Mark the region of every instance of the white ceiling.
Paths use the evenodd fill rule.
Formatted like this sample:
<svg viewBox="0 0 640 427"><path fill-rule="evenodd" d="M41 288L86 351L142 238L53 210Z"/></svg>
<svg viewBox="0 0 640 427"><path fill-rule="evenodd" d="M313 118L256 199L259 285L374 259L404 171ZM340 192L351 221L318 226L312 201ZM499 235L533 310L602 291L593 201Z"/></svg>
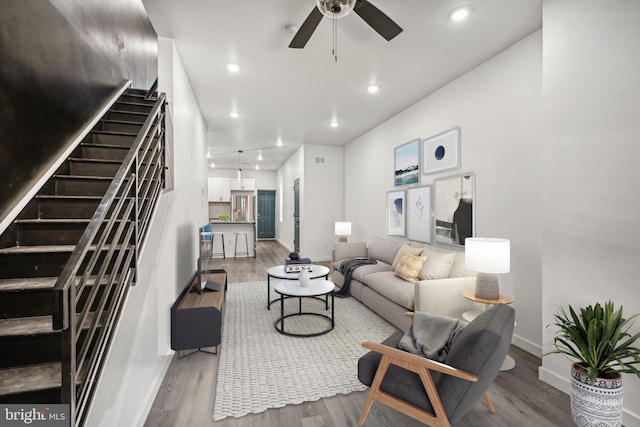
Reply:
<svg viewBox="0 0 640 427"><path fill-rule="evenodd" d="M259 162L261 170L276 170L303 144L344 145L505 49L540 27L542 22L542 0L373 0L372 3L402 27L404 31L388 43L353 12L337 22L338 62L332 57L332 20L324 17L304 49L287 48L292 36L287 36L283 28L288 25L300 26L315 5L315 0L143 0L157 34L174 40L208 129L208 148L216 167L238 168L239 159L238 150L242 150L242 168L252 168ZM470 6L471 13L467 20L457 24L447 19L451 10L462 5ZM232 60L241 67L237 74L228 73L225 65ZM371 96L366 89L372 82L380 86L379 92ZM235 108L241 116L233 120L228 113ZM335 118L340 125L332 129L328 123ZM256 161L260 151L264 160ZM279 137L283 145L276 147Z"/></svg>

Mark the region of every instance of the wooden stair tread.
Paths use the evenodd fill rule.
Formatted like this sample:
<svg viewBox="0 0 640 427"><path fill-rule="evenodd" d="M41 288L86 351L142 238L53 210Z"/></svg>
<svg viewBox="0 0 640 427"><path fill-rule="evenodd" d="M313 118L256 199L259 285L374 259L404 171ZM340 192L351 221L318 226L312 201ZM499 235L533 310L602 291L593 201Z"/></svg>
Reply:
<svg viewBox="0 0 640 427"><path fill-rule="evenodd" d="M113 177L96 176L82 175L62 175L58 174L60 175L54 175L55 180L56 179L71 179L71 180L75 179L82 180L95 180L112 181Z"/></svg>
<svg viewBox="0 0 640 427"><path fill-rule="evenodd" d="M17 246L6 248L0 249L0 254L22 254L35 253L62 253L67 252L71 253L75 249L75 245L35 245L31 246ZM92 245L88 247L90 251L95 250L96 245ZM122 249L122 245L117 245L117 249ZM108 246L101 248L104 250L108 250Z"/></svg>
<svg viewBox="0 0 640 427"><path fill-rule="evenodd" d="M149 113L143 112L131 111L115 109L112 109L108 111L111 113L115 113L130 114L134 115L145 116L145 117L149 116Z"/></svg>
<svg viewBox="0 0 640 427"><path fill-rule="evenodd" d="M85 147L93 148L96 147L101 148L116 149L124 151L127 151L131 149L131 147L125 145L109 144L101 143L85 142L80 144L80 146Z"/></svg>
<svg viewBox="0 0 640 427"><path fill-rule="evenodd" d="M46 195L36 195L35 198L38 199L49 199L72 200L94 200L98 201L102 200L103 196L94 196L72 195ZM113 177L109 178L113 180Z"/></svg>
<svg viewBox="0 0 640 427"><path fill-rule="evenodd" d="M33 336L38 335L59 333L60 332L52 329L52 318L51 314L46 316L39 316L27 317L4 319L0 319L0 337L17 336ZM88 329L95 316L95 312L88 312L86 318L82 325L82 329ZM102 319L98 325L103 326ZM79 317L79 313L75 316Z"/></svg>
<svg viewBox="0 0 640 427"><path fill-rule="evenodd" d="M142 123L138 122L124 120L112 119L104 119L100 121L100 123L119 124L142 126Z"/></svg>
<svg viewBox="0 0 640 427"><path fill-rule="evenodd" d="M52 289L57 281L57 277L37 277L35 278L24 278L4 279L0 279L0 292L5 292L29 290L48 289Z"/></svg>
<svg viewBox="0 0 640 427"><path fill-rule="evenodd" d="M120 164L124 161L120 160L110 160L106 159L88 158L77 158L75 157L71 158L71 156L68 160L72 162L79 162L100 163Z"/></svg>
<svg viewBox="0 0 640 427"><path fill-rule="evenodd" d="M33 391L44 390L59 387L61 386L61 364L58 362L51 363L23 366L0 369L0 396L22 393L26 391Z"/></svg>
<svg viewBox="0 0 640 427"><path fill-rule="evenodd" d="M90 133L95 134L114 135L118 136L137 137L139 133L135 133L120 131L112 131L98 130L94 130Z"/></svg>

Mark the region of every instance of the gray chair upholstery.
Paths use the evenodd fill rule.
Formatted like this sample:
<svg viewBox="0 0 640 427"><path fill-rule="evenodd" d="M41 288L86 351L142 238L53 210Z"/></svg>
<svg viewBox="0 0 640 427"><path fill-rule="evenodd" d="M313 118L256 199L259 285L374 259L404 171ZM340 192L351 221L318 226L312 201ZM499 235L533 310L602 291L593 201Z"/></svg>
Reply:
<svg viewBox="0 0 640 427"><path fill-rule="evenodd" d="M511 307L503 304L498 304L482 313L464 328L455 338L444 364L475 376L476 381L459 378L448 373L438 372L437 366L427 367L442 405L434 404L425 392L427 386L418 374L395 365L391 362L380 384L381 391L423 410L428 415L418 420L429 423L432 417L439 420L430 425L449 425L457 422L484 396L491 411L493 408L486 392L494 380L509 349L514 327L515 313ZM364 384L371 387L383 355L377 351L371 351L358 360L358 379ZM382 343L395 350L403 333L398 331ZM361 419L362 426L373 400L385 400L372 397L365 406ZM448 420L443 423L434 409L436 406L444 409ZM412 354L406 357L420 358Z"/></svg>

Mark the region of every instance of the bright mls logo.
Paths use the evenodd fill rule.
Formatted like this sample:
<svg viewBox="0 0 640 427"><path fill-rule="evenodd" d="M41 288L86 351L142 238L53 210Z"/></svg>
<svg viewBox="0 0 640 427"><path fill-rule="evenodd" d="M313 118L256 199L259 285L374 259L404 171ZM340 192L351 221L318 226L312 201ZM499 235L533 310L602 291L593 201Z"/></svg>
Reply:
<svg viewBox="0 0 640 427"><path fill-rule="evenodd" d="M11 405L0 405L0 427L17 426L62 427L67 427L70 425L69 410L69 405L55 404L57 405L26 405L15 404Z"/></svg>

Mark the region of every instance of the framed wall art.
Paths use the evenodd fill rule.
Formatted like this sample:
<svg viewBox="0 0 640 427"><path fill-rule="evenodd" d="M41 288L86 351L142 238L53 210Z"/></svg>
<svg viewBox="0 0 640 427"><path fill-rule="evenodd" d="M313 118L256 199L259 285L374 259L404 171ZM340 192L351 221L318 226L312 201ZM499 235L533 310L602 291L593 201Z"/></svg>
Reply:
<svg viewBox="0 0 640 427"><path fill-rule="evenodd" d="M436 243L459 246L464 246L465 237L474 237L475 223L475 177L474 173L469 173L441 179L434 180L434 238Z"/></svg>
<svg viewBox="0 0 640 427"><path fill-rule="evenodd" d="M460 168L461 129L457 127L423 140L423 150L422 173L427 174Z"/></svg>
<svg viewBox="0 0 640 427"><path fill-rule="evenodd" d="M406 204L407 222L406 234L408 239L420 242L430 243L432 239L432 202L432 186L423 186L421 187L414 187L407 190Z"/></svg>
<svg viewBox="0 0 640 427"><path fill-rule="evenodd" d="M415 184L420 182L420 151L421 139L416 139L394 148L394 186L398 186L410 184Z"/></svg>
<svg viewBox="0 0 640 427"><path fill-rule="evenodd" d="M406 221L405 210L405 190L387 191L387 202L386 223L387 227L386 234L390 235L403 236L405 235L405 225Z"/></svg>

